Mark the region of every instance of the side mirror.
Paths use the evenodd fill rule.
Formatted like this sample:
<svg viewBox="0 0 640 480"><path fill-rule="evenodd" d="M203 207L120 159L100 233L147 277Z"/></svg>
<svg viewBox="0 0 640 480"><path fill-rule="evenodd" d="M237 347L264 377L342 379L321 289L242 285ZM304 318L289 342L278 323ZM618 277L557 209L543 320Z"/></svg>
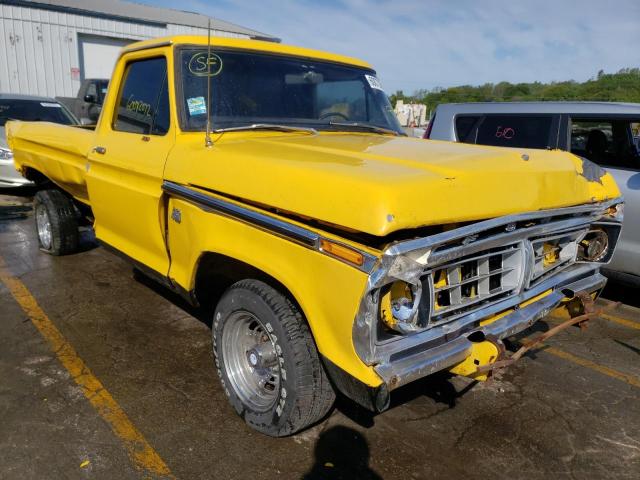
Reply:
<svg viewBox="0 0 640 480"><path fill-rule="evenodd" d="M84 96L84 101L88 103L96 103L96 98L94 95L88 94Z"/></svg>

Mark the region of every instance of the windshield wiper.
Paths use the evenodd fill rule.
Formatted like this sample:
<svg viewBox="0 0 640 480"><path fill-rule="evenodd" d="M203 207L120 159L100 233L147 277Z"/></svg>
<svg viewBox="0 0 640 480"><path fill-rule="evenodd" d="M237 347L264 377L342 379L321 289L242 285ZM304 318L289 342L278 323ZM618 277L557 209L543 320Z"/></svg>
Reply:
<svg viewBox="0 0 640 480"><path fill-rule="evenodd" d="M239 131L258 130L272 130L290 132L299 132L308 133L316 136L319 132L313 128L274 124L266 124L262 123L260 124L255 124L224 128L216 129L212 130L213 133L219 133Z"/></svg>
<svg viewBox="0 0 640 480"><path fill-rule="evenodd" d="M369 124L357 122L338 122L330 121L329 124L333 126L347 127L351 127L370 130L375 132L392 134L397 136L401 135L397 131L390 129Z"/></svg>

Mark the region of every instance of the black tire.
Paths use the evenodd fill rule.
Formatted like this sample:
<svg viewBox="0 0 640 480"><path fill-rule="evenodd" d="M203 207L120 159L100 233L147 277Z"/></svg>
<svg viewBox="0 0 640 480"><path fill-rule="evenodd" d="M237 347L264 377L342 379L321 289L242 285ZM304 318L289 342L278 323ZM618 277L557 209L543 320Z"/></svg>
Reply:
<svg viewBox="0 0 640 480"><path fill-rule="evenodd" d="M52 255L64 255L76 252L79 246L78 216L72 200L60 191L55 189L39 190L34 197L34 214L39 245L41 250ZM46 233L48 223L49 234Z"/></svg>
<svg viewBox="0 0 640 480"><path fill-rule="evenodd" d="M329 412L335 400L335 393L321 363L312 335L301 313L293 303L273 288L258 280L243 280L232 285L225 293L216 307L212 328L214 359L223 388L232 406L249 426L267 435L277 437L290 435L319 421ZM229 350L233 348L229 341L229 331L234 331L234 322L243 314L259 321L264 328L264 345L272 346L279 379L278 384L272 386L273 404L258 408L249 400L243 399L242 390L238 385L237 375L229 377L234 364ZM246 363L250 368L251 355L246 351Z"/></svg>

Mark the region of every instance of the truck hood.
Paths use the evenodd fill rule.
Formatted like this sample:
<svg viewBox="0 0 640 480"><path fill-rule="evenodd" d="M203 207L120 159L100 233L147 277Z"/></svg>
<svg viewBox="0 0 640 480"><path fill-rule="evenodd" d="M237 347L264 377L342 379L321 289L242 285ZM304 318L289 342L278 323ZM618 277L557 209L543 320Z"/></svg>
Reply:
<svg viewBox="0 0 640 480"><path fill-rule="evenodd" d="M269 207L352 230L380 236L404 229L486 219L504 215L583 204L618 197L620 193L612 177L590 162L566 152L489 147L382 135L330 133L315 135L252 132L248 134L223 134L211 148L204 148L204 135L182 134L170 155L164 172L167 180L206 189L247 202Z"/></svg>

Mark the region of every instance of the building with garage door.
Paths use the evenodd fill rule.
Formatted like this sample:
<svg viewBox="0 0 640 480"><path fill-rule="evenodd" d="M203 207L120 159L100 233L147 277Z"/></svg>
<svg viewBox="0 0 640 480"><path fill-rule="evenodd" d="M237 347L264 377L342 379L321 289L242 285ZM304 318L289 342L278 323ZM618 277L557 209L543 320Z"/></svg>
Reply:
<svg viewBox="0 0 640 480"><path fill-rule="evenodd" d="M176 34L197 34L206 35L209 17L199 14L115 0L0 0L0 92L30 94L48 96L75 96L83 78L110 78L120 47L134 41ZM275 37L211 17L211 35L274 41L280 41Z"/></svg>

